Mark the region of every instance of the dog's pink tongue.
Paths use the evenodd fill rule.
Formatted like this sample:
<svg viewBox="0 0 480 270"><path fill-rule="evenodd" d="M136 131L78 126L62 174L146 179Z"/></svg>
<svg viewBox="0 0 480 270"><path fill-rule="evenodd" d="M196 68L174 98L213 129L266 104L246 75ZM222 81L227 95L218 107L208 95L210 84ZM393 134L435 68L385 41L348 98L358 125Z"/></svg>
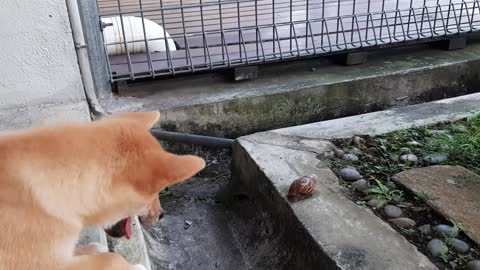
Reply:
<svg viewBox="0 0 480 270"><path fill-rule="evenodd" d="M126 234L125 236L127 240L130 240L131 238L132 233L131 222L131 217L128 217L125 221L125 230Z"/></svg>

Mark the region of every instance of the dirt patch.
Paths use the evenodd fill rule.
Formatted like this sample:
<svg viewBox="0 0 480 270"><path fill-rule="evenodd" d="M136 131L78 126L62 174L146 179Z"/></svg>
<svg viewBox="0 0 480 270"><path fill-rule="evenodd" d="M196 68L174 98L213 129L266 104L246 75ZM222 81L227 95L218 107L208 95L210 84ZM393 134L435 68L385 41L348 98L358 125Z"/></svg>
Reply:
<svg viewBox="0 0 480 270"><path fill-rule="evenodd" d="M240 192L233 192L229 190L231 154L230 150L218 150L192 146L178 145L167 145L168 150L180 154L193 154L203 157L207 163L206 168L193 178L167 189L160 194L161 205L165 211L165 216L155 227L149 228L144 231L150 258L152 262L153 270L174 269L285 269L283 259L289 256L279 240L281 236L273 234L265 213L260 213L248 196Z"/></svg>

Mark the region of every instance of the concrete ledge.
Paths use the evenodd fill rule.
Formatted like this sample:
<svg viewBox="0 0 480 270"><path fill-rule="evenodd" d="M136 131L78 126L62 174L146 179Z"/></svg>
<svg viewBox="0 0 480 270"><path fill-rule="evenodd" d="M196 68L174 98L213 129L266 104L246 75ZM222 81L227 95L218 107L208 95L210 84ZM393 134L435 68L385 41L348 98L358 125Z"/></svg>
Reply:
<svg viewBox="0 0 480 270"><path fill-rule="evenodd" d="M260 134L241 138L236 145L234 151L234 171L235 179L248 188L247 194L254 198L260 198L260 207L268 209L276 219L273 223L288 226L287 220L298 220L302 228L290 227L284 228L291 234L303 234L302 230L307 232L306 238L289 243L294 246L299 243L314 241L317 246L309 250L297 250L304 261L311 256L321 257L325 262L333 261L333 263L323 263L321 269L381 270L388 269L437 269L432 263L412 245L368 209L357 205L352 201L343 196L336 176L317 157L318 153L331 149L325 141L323 147L316 147L309 151L292 149L288 146L279 146L259 142L257 136L263 136L267 134ZM285 199L291 181L300 177L312 173L318 174L320 180L312 197L306 200L291 204ZM294 269L319 269L320 265L311 262ZM304 140L297 143L302 147L308 148L310 144L323 144L319 141ZM251 160L245 162L246 157ZM269 139L264 137L259 140Z"/></svg>
<svg viewBox="0 0 480 270"><path fill-rule="evenodd" d="M132 217L132 236L130 240L123 238L120 239L108 237L109 246L112 252L117 253L121 255L131 264L141 264L145 266L148 270L151 270L151 266L143 233L141 225L137 217Z"/></svg>
<svg viewBox="0 0 480 270"><path fill-rule="evenodd" d="M79 239L77 244L81 246L84 245L91 243L99 243L105 246L108 246L106 234L105 234L104 230L103 230L99 228L85 228L81 231Z"/></svg>
<svg viewBox="0 0 480 270"><path fill-rule="evenodd" d="M288 128L273 130L273 133L291 136L296 136L305 138L318 139L349 138L358 135L377 135L414 127L430 125L442 122L449 122L465 118L471 116L476 112L480 112L480 94L476 93L455 98L446 99L422 104L414 105L349 117Z"/></svg>
<svg viewBox="0 0 480 270"><path fill-rule="evenodd" d="M467 96L361 115L255 134L239 138L234 147L232 186L242 187L251 198L255 198L260 209L270 212L275 219L274 224L281 224L289 234L304 235L303 239L290 240L291 245L299 245L298 251L308 262L297 269L318 269L319 264L312 264L311 257L317 256L324 262L322 269L437 269L434 265L410 243L387 224L377 217L367 208L359 206L345 196L337 178L325 163L316 157L321 153L332 150L333 145L321 139L347 138L356 135L376 135L402 129L461 119L471 115L480 108L480 93ZM303 201L291 203L285 199L291 181L297 178L312 173L317 174L320 178L312 197ZM313 242L307 246L300 244Z"/></svg>
<svg viewBox="0 0 480 270"><path fill-rule="evenodd" d="M462 95L478 91L480 83L480 43L474 42L465 49L456 51L444 51L423 46L413 48L390 50L373 53L369 56L369 62L363 65L346 67L331 64L322 59L305 60L259 67L259 79L234 83L217 74L209 74L153 81L136 82L128 85L128 89L113 97L104 96L100 101L109 111L141 110L158 110L162 112L160 128L167 130L219 136L235 137L256 132L337 118Z"/></svg>

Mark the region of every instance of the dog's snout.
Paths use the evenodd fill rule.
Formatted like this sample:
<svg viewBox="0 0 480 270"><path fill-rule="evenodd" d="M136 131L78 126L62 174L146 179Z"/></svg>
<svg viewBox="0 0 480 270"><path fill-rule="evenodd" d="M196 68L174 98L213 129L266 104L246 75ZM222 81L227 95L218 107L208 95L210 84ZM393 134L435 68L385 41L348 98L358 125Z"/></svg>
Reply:
<svg viewBox="0 0 480 270"><path fill-rule="evenodd" d="M164 216L164 212L163 209L159 208L160 209L150 209L147 215L140 217L140 220L143 225L153 225L160 219Z"/></svg>

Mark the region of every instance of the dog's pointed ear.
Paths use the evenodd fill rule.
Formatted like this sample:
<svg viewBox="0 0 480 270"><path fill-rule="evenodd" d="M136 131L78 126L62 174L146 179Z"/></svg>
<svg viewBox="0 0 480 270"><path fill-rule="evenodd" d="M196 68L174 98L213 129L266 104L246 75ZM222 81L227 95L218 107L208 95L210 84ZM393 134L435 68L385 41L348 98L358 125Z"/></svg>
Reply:
<svg viewBox="0 0 480 270"><path fill-rule="evenodd" d="M146 127L145 128L149 129L159 120L160 116L160 112L156 111L150 111L146 112L134 112L120 113L112 115L104 119L107 120L122 120L134 122L142 125Z"/></svg>
<svg viewBox="0 0 480 270"><path fill-rule="evenodd" d="M185 180L190 178L205 168L206 164L202 158L196 156L190 155L177 155L168 153L165 160L164 160L170 169L167 171L167 175L168 184L174 184Z"/></svg>
<svg viewBox="0 0 480 270"><path fill-rule="evenodd" d="M162 191L165 186L169 186L181 182L190 178L202 170L206 165L205 161L201 158L196 156L190 155L177 155L166 152L162 152L157 161L157 167L155 179L154 181L159 181L154 184L156 192Z"/></svg>

